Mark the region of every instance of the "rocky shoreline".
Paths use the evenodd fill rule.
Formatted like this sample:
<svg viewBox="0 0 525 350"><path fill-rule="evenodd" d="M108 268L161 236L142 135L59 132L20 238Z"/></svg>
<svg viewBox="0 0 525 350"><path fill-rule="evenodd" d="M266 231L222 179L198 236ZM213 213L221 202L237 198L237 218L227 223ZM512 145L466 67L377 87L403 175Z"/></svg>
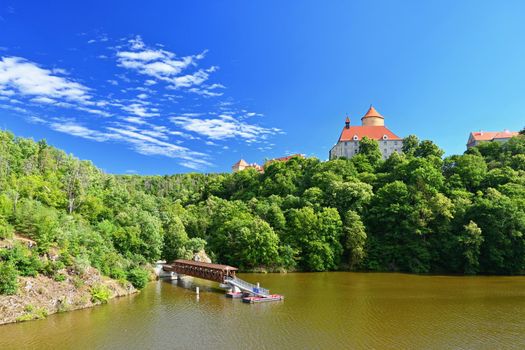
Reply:
<svg viewBox="0 0 525 350"><path fill-rule="evenodd" d="M91 307L105 303L109 299L132 294L138 292L128 281L118 281L102 275L95 268L88 268L81 276L73 275L67 275L64 281L58 281L42 275L35 277L19 277L19 288L16 295L0 295L0 325L9 323L26 321L44 318L53 313L62 312Z"/></svg>

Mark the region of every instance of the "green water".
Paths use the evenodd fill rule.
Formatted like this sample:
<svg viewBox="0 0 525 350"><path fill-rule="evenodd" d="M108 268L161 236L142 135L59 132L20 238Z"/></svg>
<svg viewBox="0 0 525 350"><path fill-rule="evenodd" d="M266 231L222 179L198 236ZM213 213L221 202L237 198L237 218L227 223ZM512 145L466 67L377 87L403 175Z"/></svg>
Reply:
<svg viewBox="0 0 525 350"><path fill-rule="evenodd" d="M329 349L481 349L525 349L525 277L453 277L388 274L343 273L267 274L243 274L239 277L252 282L259 282L273 292L285 295L286 301L252 305L225 298L215 283L196 279L185 283L153 282L139 295L114 300L104 306L49 316L46 320L0 326L0 349L32 348L37 349ZM198 299L192 288L198 285L202 291Z"/></svg>

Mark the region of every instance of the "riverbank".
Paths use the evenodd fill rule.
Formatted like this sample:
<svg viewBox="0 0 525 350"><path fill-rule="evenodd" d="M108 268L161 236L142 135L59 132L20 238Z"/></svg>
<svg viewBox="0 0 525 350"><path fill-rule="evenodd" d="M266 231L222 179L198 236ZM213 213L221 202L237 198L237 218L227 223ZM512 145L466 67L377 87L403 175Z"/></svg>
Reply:
<svg viewBox="0 0 525 350"><path fill-rule="evenodd" d="M44 318L51 314L96 306L106 302L113 298L132 294L138 292L128 281L118 281L101 275L98 270L90 267L81 275L71 274L64 274L64 280L60 281L41 275L34 277L19 277L19 287L16 295L0 295L0 325L9 323L26 321Z"/></svg>

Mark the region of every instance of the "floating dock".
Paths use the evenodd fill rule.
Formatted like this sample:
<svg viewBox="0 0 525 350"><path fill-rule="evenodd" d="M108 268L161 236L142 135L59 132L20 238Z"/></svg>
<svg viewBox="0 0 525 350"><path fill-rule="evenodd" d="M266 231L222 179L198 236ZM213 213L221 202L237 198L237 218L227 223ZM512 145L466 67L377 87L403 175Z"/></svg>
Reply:
<svg viewBox="0 0 525 350"><path fill-rule="evenodd" d="M249 304L275 301L279 301L284 300L284 296L276 294L271 294L273 295L263 296L265 297L259 296L251 296L242 298L243 303L251 303Z"/></svg>

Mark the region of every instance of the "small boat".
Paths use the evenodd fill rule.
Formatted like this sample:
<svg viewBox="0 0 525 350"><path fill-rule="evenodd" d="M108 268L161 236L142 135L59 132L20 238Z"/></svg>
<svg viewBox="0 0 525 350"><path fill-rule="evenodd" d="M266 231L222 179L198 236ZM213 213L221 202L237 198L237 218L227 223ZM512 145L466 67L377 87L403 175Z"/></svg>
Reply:
<svg viewBox="0 0 525 350"><path fill-rule="evenodd" d="M257 303L273 301L277 301L284 300L284 296L276 294L272 294L274 295L262 296L253 296L241 298L244 303L251 303L249 304Z"/></svg>

